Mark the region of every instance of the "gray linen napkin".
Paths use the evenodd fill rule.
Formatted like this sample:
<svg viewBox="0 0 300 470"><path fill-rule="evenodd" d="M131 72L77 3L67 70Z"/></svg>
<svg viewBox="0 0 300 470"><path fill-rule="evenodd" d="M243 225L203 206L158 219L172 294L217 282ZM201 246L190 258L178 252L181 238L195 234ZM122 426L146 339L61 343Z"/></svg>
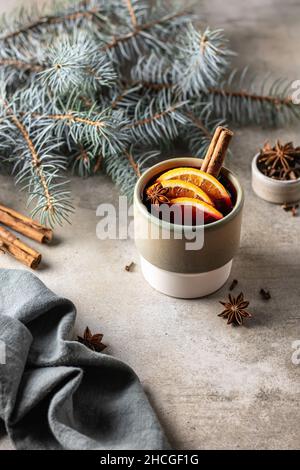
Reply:
<svg viewBox="0 0 300 470"><path fill-rule="evenodd" d="M6 356L6 364L0 364L0 418L4 421L9 435L17 449L96 449L100 450L123 449L168 449L168 443L157 419L147 399L137 376L129 366L110 356L93 352L80 343L68 339L73 328L76 313L74 305L70 301L55 295L35 276L27 271L0 269L0 339L2 350L5 344Z"/></svg>

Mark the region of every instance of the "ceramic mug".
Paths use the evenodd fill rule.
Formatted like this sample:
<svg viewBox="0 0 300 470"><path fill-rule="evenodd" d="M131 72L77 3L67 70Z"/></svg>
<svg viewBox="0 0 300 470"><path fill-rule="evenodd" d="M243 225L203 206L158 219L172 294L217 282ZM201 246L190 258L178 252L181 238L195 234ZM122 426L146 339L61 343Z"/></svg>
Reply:
<svg viewBox="0 0 300 470"><path fill-rule="evenodd" d="M236 194L234 207L230 213L220 220L198 227L203 239L203 246L196 249L187 249L187 246L191 247L191 241L195 232L195 227L175 224L160 219L149 212L143 201L144 190L154 177L165 171L179 167L188 167L201 168L202 160L194 157L183 157L170 159L156 164L143 173L136 185L134 195L135 244L140 255L142 272L145 278L152 287L161 292L170 296L182 298L195 298L208 295L219 289L227 280L230 274L233 259L239 247L244 196L242 188L237 178L230 170L223 168L222 173L234 189Z"/></svg>

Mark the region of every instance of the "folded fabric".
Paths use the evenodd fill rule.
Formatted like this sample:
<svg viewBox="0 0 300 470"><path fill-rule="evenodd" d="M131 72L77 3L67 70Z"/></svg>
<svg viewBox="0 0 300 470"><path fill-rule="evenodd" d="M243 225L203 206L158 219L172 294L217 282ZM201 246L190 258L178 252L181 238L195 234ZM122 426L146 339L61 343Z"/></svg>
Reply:
<svg viewBox="0 0 300 470"><path fill-rule="evenodd" d="M0 269L0 342L6 352L5 364L0 364L0 417L5 423L7 431L17 449L93 449L97 450L128 449L168 449L168 443L155 414L148 401L137 376L129 366L111 356L92 351L79 342L70 340L76 314L75 307L70 301L55 295L35 276L27 271Z"/></svg>

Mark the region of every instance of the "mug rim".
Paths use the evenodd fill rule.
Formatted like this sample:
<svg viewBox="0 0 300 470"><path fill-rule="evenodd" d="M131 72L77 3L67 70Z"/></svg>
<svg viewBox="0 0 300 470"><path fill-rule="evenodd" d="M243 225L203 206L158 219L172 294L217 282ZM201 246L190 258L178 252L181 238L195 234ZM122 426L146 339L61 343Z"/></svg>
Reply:
<svg viewBox="0 0 300 470"><path fill-rule="evenodd" d="M194 159L198 164L203 160L198 157L192 157L184 156L182 157L175 157L161 161L145 170L136 183L134 193L134 201L145 216L153 223L171 231L193 230L198 229L212 230L230 221L241 211L244 201L244 191L237 177L232 171L223 166L222 171L225 170L232 180L231 181L235 188L236 192L236 201L234 207L226 216L219 220L207 224L195 226L190 225L176 224L162 220L156 217L148 211L142 199L142 195L146 185L148 182L147 177L154 169L159 168L166 163L173 162L175 163L173 168L177 168L176 163L184 165L184 162L190 162ZM186 165L187 167L190 163Z"/></svg>

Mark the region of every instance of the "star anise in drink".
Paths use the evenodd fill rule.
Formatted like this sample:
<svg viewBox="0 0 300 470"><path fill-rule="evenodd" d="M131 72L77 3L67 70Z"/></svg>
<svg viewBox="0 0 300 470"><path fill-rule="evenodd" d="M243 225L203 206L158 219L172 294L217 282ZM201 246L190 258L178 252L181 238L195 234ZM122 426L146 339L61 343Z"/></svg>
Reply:
<svg viewBox="0 0 300 470"><path fill-rule="evenodd" d="M300 147L295 147L291 141L285 144L283 144L278 139L274 147L272 147L269 142L266 142L260 152L260 155L258 159L258 166L262 172L264 174L269 177L282 180L290 180L300 178Z"/></svg>
<svg viewBox="0 0 300 470"><path fill-rule="evenodd" d="M228 296L228 300L225 302L219 301L224 306L224 310L218 316L222 317L226 319L228 324L242 325L245 318L250 318L253 316L245 310L248 307L249 303L248 301L244 300L244 296L241 292L236 298L230 294Z"/></svg>
<svg viewBox="0 0 300 470"><path fill-rule="evenodd" d="M170 202L169 198L167 196L168 192L168 188L164 188L160 183L157 183L152 186L146 190L147 200L149 200L153 205L167 204Z"/></svg>

